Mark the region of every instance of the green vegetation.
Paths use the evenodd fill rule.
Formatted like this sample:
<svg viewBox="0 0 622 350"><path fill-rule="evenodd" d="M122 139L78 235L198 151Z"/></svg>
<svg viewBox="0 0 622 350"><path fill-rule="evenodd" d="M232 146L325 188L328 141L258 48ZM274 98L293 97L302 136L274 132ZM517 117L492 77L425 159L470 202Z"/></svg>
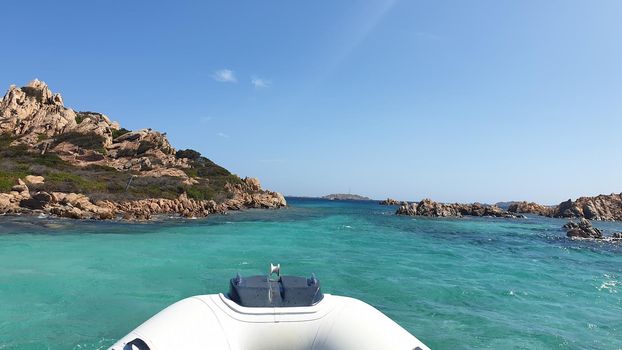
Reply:
<svg viewBox="0 0 622 350"><path fill-rule="evenodd" d="M103 136L92 133L88 134L84 134L76 132L68 132L59 135L55 137L53 147L63 142L68 142L77 146L84 149L92 150L97 151L101 153L105 153L104 144L105 139Z"/></svg>
<svg viewBox="0 0 622 350"><path fill-rule="evenodd" d="M0 170L0 192L9 192L13 186L17 183L17 178L24 178L28 173L21 169L17 169L13 170Z"/></svg>
<svg viewBox="0 0 622 350"><path fill-rule="evenodd" d="M189 197L198 200L210 200L221 201L228 198L229 194L224 190L224 186L228 183L235 184L240 183L241 179L236 175L232 174L226 169L218 165L209 159L203 156L197 151L190 149L176 151L176 158L188 158L191 167L183 169L189 177L195 178L199 183L185 189Z"/></svg>
<svg viewBox="0 0 622 350"><path fill-rule="evenodd" d="M79 112L76 115L75 119L76 123L77 124L81 124L84 119L85 119L86 115L83 114Z"/></svg>
<svg viewBox="0 0 622 350"><path fill-rule="evenodd" d="M191 167L182 170L199 182L193 185L186 185L177 177L154 177L136 176L138 172L128 171L120 171L108 166L93 164L86 167L76 167L64 161L57 155L49 152L43 155L30 151L24 146L8 146L14 139L0 135L0 192L8 192L18 179L30 175L40 175L45 177L45 184L28 186L35 190L82 193L94 200L109 200L118 201L148 198L176 198L185 191L189 197L198 200L213 200L220 202L229 198L231 194L225 190L226 183L239 184L242 179L192 150L186 150L178 153L181 158L189 158ZM61 135L55 141L66 140L79 143L80 147L97 145L102 140L89 141L85 138L74 135ZM142 149L149 149L148 145L143 145ZM131 185L127 186L132 177Z"/></svg>
<svg viewBox="0 0 622 350"><path fill-rule="evenodd" d="M201 154L197 151L190 149L187 149L183 150L178 150L175 155L178 159L184 158L188 158L190 160L198 160L201 156Z"/></svg>
<svg viewBox="0 0 622 350"><path fill-rule="evenodd" d="M130 132L132 132L131 131L124 128L120 128L119 130L112 130L112 135L113 139L115 139L121 136Z"/></svg>
<svg viewBox="0 0 622 350"><path fill-rule="evenodd" d="M137 149L136 153L137 155L141 155L145 153L149 150L157 147L156 146L154 143L147 141L140 141L139 146Z"/></svg>

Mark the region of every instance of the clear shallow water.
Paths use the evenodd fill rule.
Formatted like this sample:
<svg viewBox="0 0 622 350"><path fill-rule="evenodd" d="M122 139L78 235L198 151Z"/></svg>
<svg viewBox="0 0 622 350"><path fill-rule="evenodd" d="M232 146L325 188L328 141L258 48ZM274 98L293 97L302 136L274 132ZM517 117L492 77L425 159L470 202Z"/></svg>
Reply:
<svg viewBox="0 0 622 350"><path fill-rule="evenodd" d="M393 207L383 207L370 202L338 202L290 199L291 208L274 211L250 211L202 220L133 224L23 218L0 218L0 349L104 349L149 317L175 301L193 295L226 291L228 279L238 272L244 275L264 273L269 262L280 262L284 273L308 275L314 271L321 281L325 292L356 297L376 306L434 349L622 349L622 245L567 240L560 228L565 221L535 217L523 220L471 219L430 219L393 216ZM597 223L601 228L622 230L621 224Z"/></svg>

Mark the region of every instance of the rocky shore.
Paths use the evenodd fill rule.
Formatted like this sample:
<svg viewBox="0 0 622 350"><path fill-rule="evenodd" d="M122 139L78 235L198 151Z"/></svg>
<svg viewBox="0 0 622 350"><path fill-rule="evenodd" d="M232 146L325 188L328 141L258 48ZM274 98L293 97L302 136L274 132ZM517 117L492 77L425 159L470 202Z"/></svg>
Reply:
<svg viewBox="0 0 622 350"><path fill-rule="evenodd" d="M0 102L0 214L44 214L77 219L112 219L147 220L161 214L188 217L203 217L211 214L247 208L278 208L287 205L281 193L263 190L258 180L253 178L240 178L193 150L176 150L169 142L165 134L151 129L127 130L101 113L91 112L78 112L66 107L60 94L54 94L44 82L35 80L23 87L11 86Z"/></svg>
<svg viewBox="0 0 622 350"><path fill-rule="evenodd" d="M593 197L581 197L574 201L570 199L556 206L550 207L531 202L520 202L510 205L508 211L515 213L527 213L551 217L562 218L584 218L589 220L608 221L618 221L622 220L622 194L612 194L608 195L600 195Z"/></svg>
<svg viewBox="0 0 622 350"><path fill-rule="evenodd" d="M477 203L469 204L463 204L455 203L449 204L436 202L429 199L425 199L417 203L416 202L410 203L403 202L396 212L397 215L422 216L431 217L459 217L468 216L489 217L512 218L521 218L525 216L507 211L493 205L486 205Z"/></svg>
<svg viewBox="0 0 622 350"><path fill-rule="evenodd" d="M174 215L187 218L200 217L205 217L211 214L223 214L230 210L237 210L249 208L278 208L286 206L286 199L279 193L267 191L261 191L258 180L253 178L245 178L242 185L231 186L232 198L218 204L213 200L197 200L189 198L184 192L176 199L154 198L116 202L105 200L95 202L83 194L71 193L36 191L30 191L26 182L19 180L9 193L0 193L0 214L12 214L16 215L29 214L37 215L44 214L67 218L104 220L111 219L140 220L148 220L157 215ZM41 177L37 177L39 182L45 180ZM28 175L27 180L33 177Z"/></svg>

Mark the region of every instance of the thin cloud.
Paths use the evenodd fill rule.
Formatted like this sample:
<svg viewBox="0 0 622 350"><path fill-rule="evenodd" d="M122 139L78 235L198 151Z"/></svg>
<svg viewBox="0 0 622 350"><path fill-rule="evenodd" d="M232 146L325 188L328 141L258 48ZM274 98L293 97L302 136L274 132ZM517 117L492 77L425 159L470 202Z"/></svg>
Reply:
<svg viewBox="0 0 622 350"><path fill-rule="evenodd" d="M212 78L217 81L222 82L229 82L233 83L237 82L237 79L234 71L227 69L216 70L212 75Z"/></svg>
<svg viewBox="0 0 622 350"><path fill-rule="evenodd" d="M222 132L218 132L220 133L217 133L217 136L224 138L228 138L230 137L229 135Z"/></svg>
<svg viewBox="0 0 622 350"><path fill-rule="evenodd" d="M204 117L201 117L200 120L201 123L207 123L213 119L212 117L208 116Z"/></svg>
<svg viewBox="0 0 622 350"><path fill-rule="evenodd" d="M251 77L251 83L255 88L259 89L263 88L267 88L271 85L271 81L269 80L263 79L256 76L252 76L254 77Z"/></svg>

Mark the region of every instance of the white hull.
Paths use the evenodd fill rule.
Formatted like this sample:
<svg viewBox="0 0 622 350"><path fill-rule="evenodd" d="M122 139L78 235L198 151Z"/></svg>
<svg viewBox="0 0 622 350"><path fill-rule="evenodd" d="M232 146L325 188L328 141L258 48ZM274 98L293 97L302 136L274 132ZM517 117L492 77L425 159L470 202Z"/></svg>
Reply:
<svg viewBox="0 0 622 350"><path fill-rule="evenodd" d="M303 307L244 307L237 304L221 293L191 297L175 303L151 318L112 346L110 350L143 350L145 344L151 350L207 350L260 350L311 349L344 350L356 349L363 350L397 349L410 350L430 350L423 343L378 310L367 304L356 299L325 294L323 299L315 305ZM140 339L132 344L128 344L136 339Z"/></svg>

